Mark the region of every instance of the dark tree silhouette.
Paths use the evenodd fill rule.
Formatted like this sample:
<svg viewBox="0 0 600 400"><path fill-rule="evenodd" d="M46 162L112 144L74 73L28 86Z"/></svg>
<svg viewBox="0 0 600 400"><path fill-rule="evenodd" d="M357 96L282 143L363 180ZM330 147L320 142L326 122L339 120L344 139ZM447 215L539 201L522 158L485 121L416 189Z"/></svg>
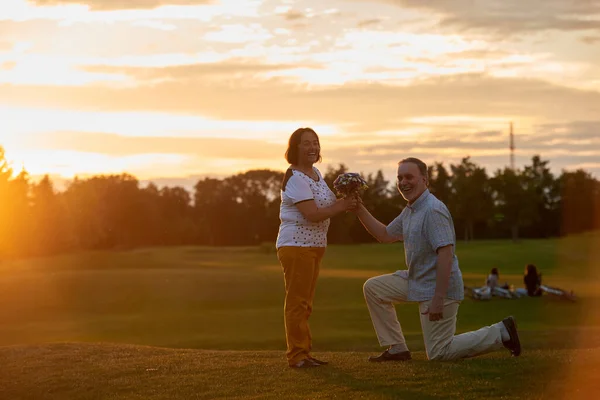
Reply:
<svg viewBox="0 0 600 400"><path fill-rule="evenodd" d="M57 193L48 175L34 183L24 169L15 175L0 146L0 258L45 255L61 252L94 249L127 249L146 246L207 245L219 246L272 244L276 239L279 223L280 189L283 171L252 170L222 179L207 178L197 181L193 194L181 187L157 187L153 182L142 188L135 177L127 174L94 176L85 179L75 178L64 191ZM459 164L446 166L438 161L429 168L431 192L447 204L453 214L457 234L466 240L491 237L518 239L522 237L545 237L578 233L600 228L600 182L584 170L564 171L556 178L550 171L548 162L537 155L521 170L502 169L489 178L485 170L466 157ZM394 183L387 182L381 170L374 174L363 175L369 186L363 196L364 203L380 221L388 223L400 213L405 204ZM351 212L332 218L328 239L329 243L359 243L374 241ZM341 164L327 170L323 177L330 186L338 175L348 171L348 166Z"/></svg>

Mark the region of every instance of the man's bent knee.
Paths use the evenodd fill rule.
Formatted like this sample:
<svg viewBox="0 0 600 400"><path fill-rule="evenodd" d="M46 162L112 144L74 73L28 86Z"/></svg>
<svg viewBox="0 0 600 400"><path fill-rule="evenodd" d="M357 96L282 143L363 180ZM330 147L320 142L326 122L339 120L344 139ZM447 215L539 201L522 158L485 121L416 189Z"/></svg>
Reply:
<svg viewBox="0 0 600 400"><path fill-rule="evenodd" d="M374 278L370 278L364 283L363 288L363 292L366 297L367 294L371 294L371 295L375 293L375 282Z"/></svg>

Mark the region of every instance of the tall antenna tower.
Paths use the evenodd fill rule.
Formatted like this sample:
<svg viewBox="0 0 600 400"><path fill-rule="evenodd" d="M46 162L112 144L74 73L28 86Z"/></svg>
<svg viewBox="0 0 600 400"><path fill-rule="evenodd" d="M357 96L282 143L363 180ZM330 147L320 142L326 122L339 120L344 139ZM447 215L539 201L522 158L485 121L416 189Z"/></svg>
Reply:
<svg viewBox="0 0 600 400"><path fill-rule="evenodd" d="M515 166L514 149L515 151L514 139L513 124L514 123L510 122L510 146L509 144L510 152L510 166L511 170L515 171Z"/></svg>

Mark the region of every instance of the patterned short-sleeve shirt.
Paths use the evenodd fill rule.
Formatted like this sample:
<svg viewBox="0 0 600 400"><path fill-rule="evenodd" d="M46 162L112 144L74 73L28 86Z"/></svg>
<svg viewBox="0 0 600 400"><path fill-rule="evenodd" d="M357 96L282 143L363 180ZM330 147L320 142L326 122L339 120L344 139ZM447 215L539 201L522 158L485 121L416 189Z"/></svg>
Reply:
<svg viewBox="0 0 600 400"><path fill-rule="evenodd" d="M324 180L319 170L313 167L319 178L315 180L298 170L288 169L281 194L280 218L281 222L276 244L277 249L284 246L303 247L327 247L327 233L330 222L329 218L319 222L312 222L305 218L296 205L304 201L314 200L318 208L324 208L332 205L336 201L336 197Z"/></svg>
<svg viewBox="0 0 600 400"><path fill-rule="evenodd" d="M409 285L408 296L408 301L427 301L434 297L436 284L437 249L449 245L453 245L453 259L450 280L446 298L461 301L464 297L464 288L462 276L455 252L456 240L453 221L449 211L445 205L432 194L427 189L413 204L404 208L399 216L394 219L387 227L388 234L395 237L403 237L405 253L405 261L408 268L408 281ZM397 271L399 275L407 272Z"/></svg>

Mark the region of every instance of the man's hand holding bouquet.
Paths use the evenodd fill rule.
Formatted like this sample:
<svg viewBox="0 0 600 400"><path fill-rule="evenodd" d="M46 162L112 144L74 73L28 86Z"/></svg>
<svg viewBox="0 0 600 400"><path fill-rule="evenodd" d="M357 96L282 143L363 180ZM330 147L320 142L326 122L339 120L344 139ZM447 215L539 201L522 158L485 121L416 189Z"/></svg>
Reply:
<svg viewBox="0 0 600 400"><path fill-rule="evenodd" d="M360 196L368 187L367 182L357 173L345 173L338 176L333 183L334 188L338 196L343 198L350 197L355 197L359 202L359 204L362 203Z"/></svg>

